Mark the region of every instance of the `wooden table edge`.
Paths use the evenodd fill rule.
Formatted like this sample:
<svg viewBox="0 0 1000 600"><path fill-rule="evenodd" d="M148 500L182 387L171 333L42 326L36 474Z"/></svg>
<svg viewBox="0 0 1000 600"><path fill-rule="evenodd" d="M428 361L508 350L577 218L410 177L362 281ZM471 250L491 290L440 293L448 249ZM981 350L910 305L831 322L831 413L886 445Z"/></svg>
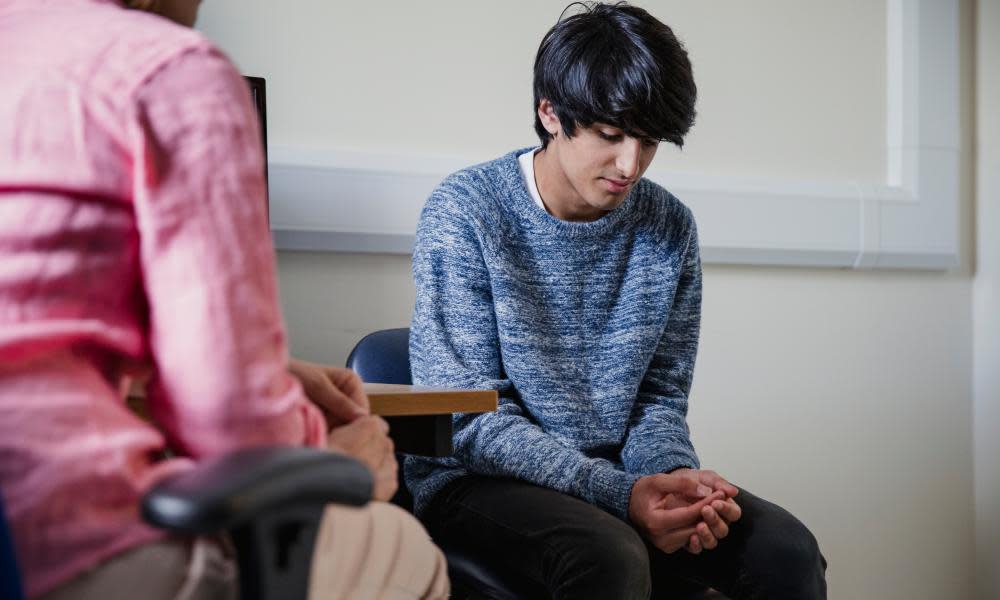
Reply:
<svg viewBox="0 0 1000 600"><path fill-rule="evenodd" d="M498 393L494 390L482 390L439 388L422 388L410 386L389 386L382 384L366 384L365 388L369 397L372 414L383 416L434 415L460 413L479 413L496 411L498 403Z"/></svg>

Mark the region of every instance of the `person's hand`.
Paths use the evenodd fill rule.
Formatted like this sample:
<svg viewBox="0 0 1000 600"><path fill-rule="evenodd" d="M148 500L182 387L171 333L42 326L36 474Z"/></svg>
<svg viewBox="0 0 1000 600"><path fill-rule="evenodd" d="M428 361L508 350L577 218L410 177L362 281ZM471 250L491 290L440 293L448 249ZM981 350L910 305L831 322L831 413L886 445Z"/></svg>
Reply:
<svg viewBox="0 0 1000 600"><path fill-rule="evenodd" d="M656 474L642 477L634 484L629 505L629 518L639 532L655 546L664 552L669 554L688 546L692 537L699 537L698 525L702 525L702 509L717 500L722 500L725 496L724 492L716 491L692 478L669 474Z"/></svg>
<svg viewBox="0 0 1000 600"><path fill-rule="evenodd" d="M671 472L671 474L687 477L705 485L716 491L721 491L725 493L728 498L734 498L739 492L738 488L727 481L714 471L710 470L703 470L687 468L679 468Z"/></svg>
<svg viewBox="0 0 1000 600"><path fill-rule="evenodd" d="M738 489L713 471L683 468L674 470L672 474L684 477L710 487L717 492L725 494L724 498L713 500L709 505L702 508L702 522L696 525L696 532L689 539L685 549L692 554L698 554L704 549L711 550L718 546L718 541L729 535L729 525L741 518L741 510L739 506L732 498L738 494Z"/></svg>
<svg viewBox="0 0 1000 600"><path fill-rule="evenodd" d="M322 409L330 426L334 427L351 422L370 413L369 399L364 391L362 379L353 371L349 369L322 365L292 358L288 368L289 372L299 380L308 399Z"/></svg>
<svg viewBox="0 0 1000 600"><path fill-rule="evenodd" d="M387 501L392 498L398 488L397 473L398 467L394 452L394 444L388 436L389 427L385 420L377 416L365 416L354 420L351 423L334 427L328 435L328 448L351 456L366 465L372 473L374 481L373 497L377 500Z"/></svg>

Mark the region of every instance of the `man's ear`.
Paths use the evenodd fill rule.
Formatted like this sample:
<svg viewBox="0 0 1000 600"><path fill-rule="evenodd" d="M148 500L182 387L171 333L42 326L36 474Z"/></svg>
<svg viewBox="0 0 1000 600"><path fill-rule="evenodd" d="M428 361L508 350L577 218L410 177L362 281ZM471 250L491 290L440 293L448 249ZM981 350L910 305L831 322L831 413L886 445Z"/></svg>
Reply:
<svg viewBox="0 0 1000 600"><path fill-rule="evenodd" d="M561 125L559 119L551 102L542 97L539 102L537 113L543 126L550 135L555 136L561 132Z"/></svg>

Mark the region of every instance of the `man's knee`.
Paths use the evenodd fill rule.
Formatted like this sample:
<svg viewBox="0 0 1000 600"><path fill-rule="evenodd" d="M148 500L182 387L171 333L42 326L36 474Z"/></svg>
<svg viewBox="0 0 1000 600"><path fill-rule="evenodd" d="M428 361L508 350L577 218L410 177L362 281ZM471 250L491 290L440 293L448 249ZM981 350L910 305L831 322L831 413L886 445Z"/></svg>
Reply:
<svg viewBox="0 0 1000 600"><path fill-rule="evenodd" d="M777 539L772 542L772 550L775 561L784 566L791 572L804 573L814 573L818 570L822 571L825 567L825 560L822 556L818 543L812 532L792 516L792 521Z"/></svg>
<svg viewBox="0 0 1000 600"><path fill-rule="evenodd" d="M414 598L447 599L449 588L446 563L441 552L431 541L425 529L412 515L393 505L381 502L372 502L361 508L331 505L325 511L315 547L310 582L310 598L386 597L390 590Z"/></svg>
<svg viewBox="0 0 1000 600"><path fill-rule="evenodd" d="M759 544L766 547L754 547L750 552L768 564L758 564L754 570L759 574L759 586L767 590L767 598L793 598L810 599L827 597L825 579L826 561L822 555L816 538L808 528L791 514L779 508L778 513L771 516L766 522L768 534L759 538Z"/></svg>
<svg viewBox="0 0 1000 600"><path fill-rule="evenodd" d="M386 502L371 502L367 507L373 513L373 518L388 524L397 529L399 536L409 539L421 540L430 543L430 537L421 523L410 513L396 505Z"/></svg>

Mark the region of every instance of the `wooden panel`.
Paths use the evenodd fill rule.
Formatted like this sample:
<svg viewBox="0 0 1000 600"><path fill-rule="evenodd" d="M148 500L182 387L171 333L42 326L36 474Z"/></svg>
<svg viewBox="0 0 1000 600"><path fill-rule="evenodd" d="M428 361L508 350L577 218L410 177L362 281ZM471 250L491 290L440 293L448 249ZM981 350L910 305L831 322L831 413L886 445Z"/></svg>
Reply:
<svg viewBox="0 0 1000 600"><path fill-rule="evenodd" d="M478 390L422 387L418 386L383 384L365 384L365 390L370 399L372 413L383 416L420 415L490 412L496 410L498 399L497 391L491 390Z"/></svg>

